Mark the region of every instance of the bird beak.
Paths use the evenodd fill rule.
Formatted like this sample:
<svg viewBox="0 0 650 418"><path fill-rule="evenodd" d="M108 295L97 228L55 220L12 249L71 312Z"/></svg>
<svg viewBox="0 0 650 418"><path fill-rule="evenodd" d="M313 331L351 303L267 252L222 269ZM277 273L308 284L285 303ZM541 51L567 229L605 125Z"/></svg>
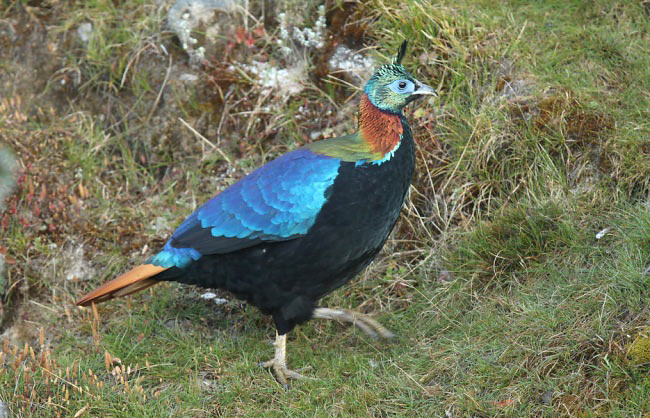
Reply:
<svg viewBox="0 0 650 418"><path fill-rule="evenodd" d="M437 97L438 97L438 95L436 91L431 87L416 80L415 85L415 90L410 94L415 95L431 95Z"/></svg>

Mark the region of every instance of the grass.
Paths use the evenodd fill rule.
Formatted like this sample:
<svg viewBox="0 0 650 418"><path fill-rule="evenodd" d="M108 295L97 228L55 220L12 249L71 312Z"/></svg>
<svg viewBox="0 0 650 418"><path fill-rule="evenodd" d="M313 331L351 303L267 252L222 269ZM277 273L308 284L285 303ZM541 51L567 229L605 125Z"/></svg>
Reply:
<svg viewBox="0 0 650 418"><path fill-rule="evenodd" d="M374 0L355 6L339 2L328 6L329 52L337 42L371 46L379 61L387 59L405 36L413 41L405 62L416 77L436 86L442 96L407 111L418 143L418 171L399 225L380 256L356 281L322 300L324 306L355 308L371 313L400 337L392 343L373 340L354 329L316 319L289 335L288 363L317 379L295 382L287 392L257 363L272 356L272 321L228 295L222 306L200 298L201 290L169 283L89 310L72 303L86 291L151 255L195 206L267 160L312 140L312 132L345 132L353 128L355 90L327 74L325 51L298 50L311 72L304 91L288 99L267 94L232 65L260 60L287 65L275 47L278 35L262 23L275 17L234 21L256 35L250 46L224 34L211 49L219 58L195 71L174 36L163 29L167 4L152 6L147 2L14 2L0 7L0 90L0 139L18 158L17 186L0 217L0 252L5 258L5 275L0 281L0 397L13 416L178 416L249 415L577 416L643 416L650 411L648 336L650 265L650 95L649 13L645 2L576 1L403 3ZM79 23L92 22L92 41L83 43L76 34ZM200 76L196 82L180 81L185 72ZM260 17L259 2L250 2L253 16Z"/></svg>

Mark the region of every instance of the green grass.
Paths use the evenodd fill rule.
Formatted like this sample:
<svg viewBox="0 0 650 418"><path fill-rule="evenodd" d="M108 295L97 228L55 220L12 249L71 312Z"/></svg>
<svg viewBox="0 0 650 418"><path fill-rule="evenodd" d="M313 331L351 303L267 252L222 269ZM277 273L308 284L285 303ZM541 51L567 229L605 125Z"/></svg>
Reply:
<svg viewBox="0 0 650 418"><path fill-rule="evenodd" d="M251 48L220 38L215 48L221 59L193 71L173 35L164 31L165 7L142 2L17 2L0 6L0 16L16 19L18 42L0 32L0 77L0 139L16 153L21 168L18 186L0 217L0 253L5 256L6 278L0 281L0 398L16 416L152 416L445 416L643 416L650 412L650 380L647 349L650 283L650 139L650 17L641 1L445 2L438 4L373 0L344 13L362 21L332 31L359 29L380 61L392 55L404 36L412 41L405 63L415 76L437 87L441 95L407 111L418 143L418 171L399 226L376 261L354 282L322 300L322 306L356 308L372 314L399 336L392 342L373 340L353 328L315 319L289 334L288 365L316 379L294 382L287 392L257 363L273 356L271 319L229 296L224 306L199 298L201 290L169 283L98 307L96 312L72 304L83 293L154 253L172 229L198 204L267 160L309 141L312 131L350 130L353 116L345 101L354 90L314 78L302 93L287 100L266 95L226 64L266 59L281 63L271 28ZM93 39L86 45L75 35L79 23L93 22ZM305 53L311 70L322 68L323 56ZM180 117L219 148L215 150L178 121ZM184 72L200 75L195 84L178 81Z"/></svg>

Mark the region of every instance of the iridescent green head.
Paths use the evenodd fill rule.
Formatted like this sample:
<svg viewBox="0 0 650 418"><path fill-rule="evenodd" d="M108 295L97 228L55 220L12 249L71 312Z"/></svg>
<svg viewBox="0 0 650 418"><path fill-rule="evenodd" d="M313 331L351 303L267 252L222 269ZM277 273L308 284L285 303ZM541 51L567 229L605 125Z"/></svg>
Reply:
<svg viewBox="0 0 650 418"><path fill-rule="evenodd" d="M379 67L379 68L368 81L364 89L373 105L382 110L394 113L401 113L403 107L415 99L423 95L437 95L434 89L427 85L420 82L410 75L408 71L401 65L402 60L405 54L408 43L406 39L401 45L397 55L391 64L385 64Z"/></svg>

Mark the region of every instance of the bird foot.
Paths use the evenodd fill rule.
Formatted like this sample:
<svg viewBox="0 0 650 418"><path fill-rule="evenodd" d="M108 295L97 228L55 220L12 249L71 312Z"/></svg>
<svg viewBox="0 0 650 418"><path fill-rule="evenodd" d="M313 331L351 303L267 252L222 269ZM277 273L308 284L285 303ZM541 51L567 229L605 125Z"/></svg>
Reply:
<svg viewBox="0 0 650 418"><path fill-rule="evenodd" d="M350 323L356 326L373 338L381 337L385 339L391 339L396 336L390 331L368 315L361 313L343 309L316 308L313 313L313 318L335 320Z"/></svg>
<svg viewBox="0 0 650 418"><path fill-rule="evenodd" d="M289 379L304 380L310 380L314 378L303 375L293 370L289 369L285 363L279 361L275 358L268 361L259 363L263 367L272 369L275 376L278 381L284 388L286 391L289 387L288 382Z"/></svg>
<svg viewBox="0 0 650 418"><path fill-rule="evenodd" d="M260 366L272 369L279 383L283 386L285 390L289 388L288 379L295 379L300 380L313 379L313 378L305 376L288 368L286 364L286 335L279 335L276 333L275 347L276 346L274 358L268 361L259 363ZM305 368L309 370L309 367Z"/></svg>

